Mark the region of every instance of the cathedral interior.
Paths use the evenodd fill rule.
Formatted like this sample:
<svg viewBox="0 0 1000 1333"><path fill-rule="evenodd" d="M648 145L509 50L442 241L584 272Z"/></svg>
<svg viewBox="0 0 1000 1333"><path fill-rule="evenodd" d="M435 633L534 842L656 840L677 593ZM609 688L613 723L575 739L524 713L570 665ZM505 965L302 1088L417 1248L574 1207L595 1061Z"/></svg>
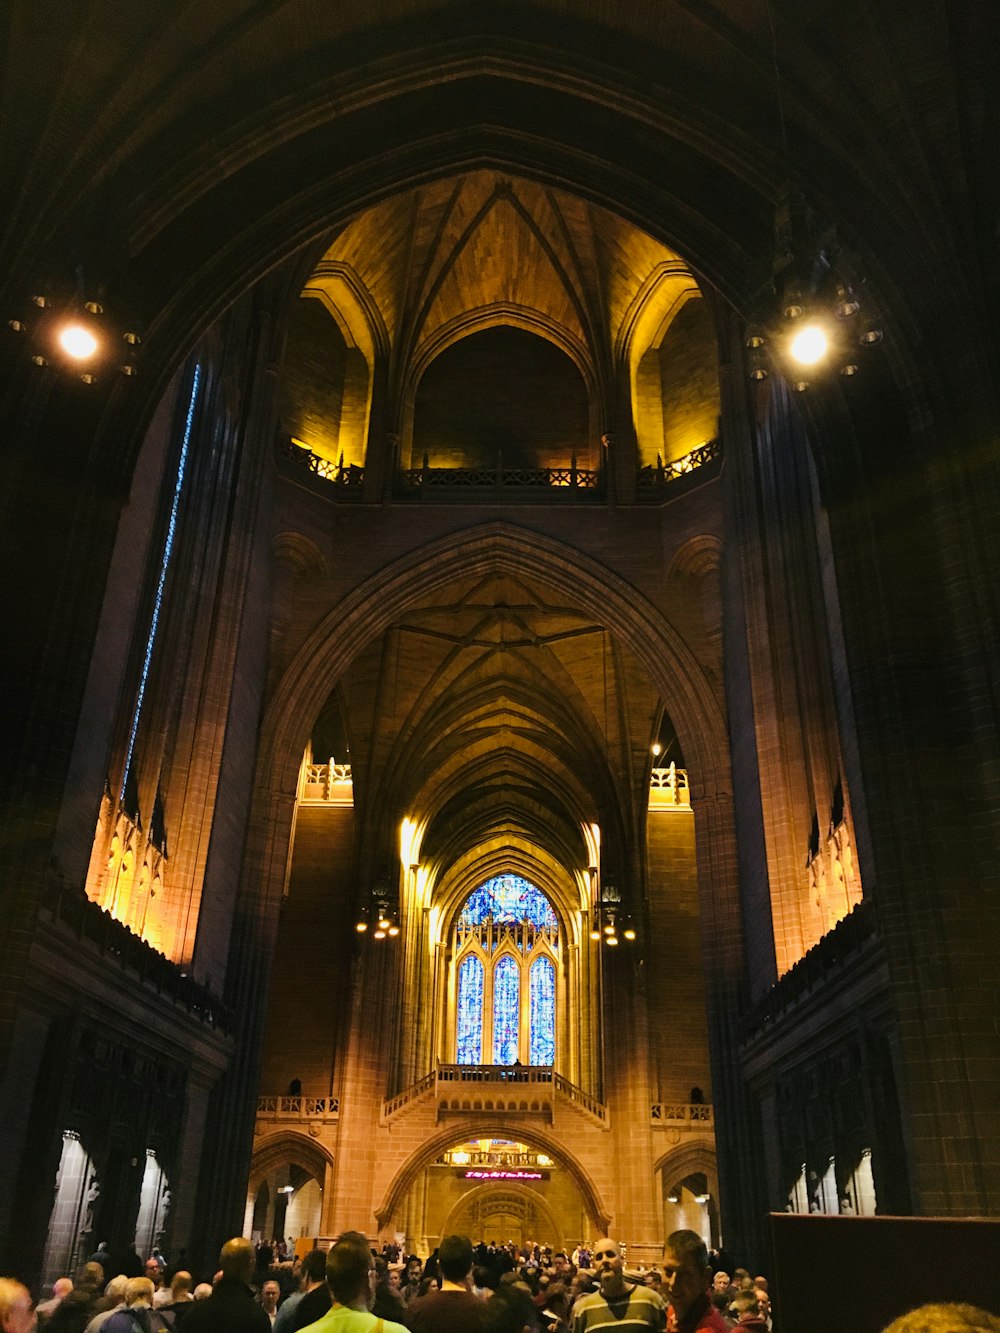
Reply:
<svg viewBox="0 0 1000 1333"><path fill-rule="evenodd" d="M376 1L364 7L281 0L82 5L9 0L2 94L2 574L5 596L0 1063L0 1269L47 1283L105 1240L209 1261L228 1235L330 1238L349 1228L426 1253L450 1232L570 1246L611 1233L648 1263L680 1225L761 1265L770 1212L989 1218L1000 1213L1000 1012L992 951L1000 934L1000 501L998 104L991 85L997 14L987 0L674 0Z"/></svg>

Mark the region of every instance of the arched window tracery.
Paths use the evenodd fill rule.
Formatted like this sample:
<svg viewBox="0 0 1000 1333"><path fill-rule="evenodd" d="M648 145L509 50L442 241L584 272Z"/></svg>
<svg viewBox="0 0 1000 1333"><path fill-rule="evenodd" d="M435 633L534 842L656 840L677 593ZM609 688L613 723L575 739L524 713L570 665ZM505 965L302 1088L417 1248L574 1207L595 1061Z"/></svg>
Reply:
<svg viewBox="0 0 1000 1333"><path fill-rule="evenodd" d="M478 1064L489 1058L494 1064L526 1063L549 1066L555 1062L556 980L559 957L559 925L551 903L537 887L518 875L499 875L479 886L467 899L455 925L455 955L457 971L456 1059L459 1064Z"/></svg>

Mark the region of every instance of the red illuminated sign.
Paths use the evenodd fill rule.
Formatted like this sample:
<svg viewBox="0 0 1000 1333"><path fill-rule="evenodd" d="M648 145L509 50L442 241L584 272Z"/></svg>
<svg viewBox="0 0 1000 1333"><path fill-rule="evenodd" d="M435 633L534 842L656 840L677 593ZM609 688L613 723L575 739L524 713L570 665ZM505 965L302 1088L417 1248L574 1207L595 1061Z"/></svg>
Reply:
<svg viewBox="0 0 1000 1333"><path fill-rule="evenodd" d="M531 1170L496 1168L469 1168L460 1173L465 1179L474 1180L528 1181L543 1180L548 1178L548 1173L540 1170Z"/></svg>

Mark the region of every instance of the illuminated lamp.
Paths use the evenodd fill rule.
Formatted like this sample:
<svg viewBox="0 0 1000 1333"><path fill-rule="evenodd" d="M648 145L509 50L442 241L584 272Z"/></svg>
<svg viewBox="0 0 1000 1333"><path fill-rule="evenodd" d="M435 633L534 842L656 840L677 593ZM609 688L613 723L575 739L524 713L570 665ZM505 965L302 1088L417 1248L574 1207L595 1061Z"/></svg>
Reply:
<svg viewBox="0 0 1000 1333"><path fill-rule="evenodd" d="M399 927L395 925L391 925L388 930L388 934L390 937L394 937L398 936L399 932Z"/></svg>
<svg viewBox="0 0 1000 1333"><path fill-rule="evenodd" d="M606 943L610 946L617 946L619 942L617 935L612 934L607 936Z"/></svg>
<svg viewBox="0 0 1000 1333"><path fill-rule="evenodd" d="M380 928L374 932L374 939L379 940L386 938L386 931Z"/></svg>
<svg viewBox="0 0 1000 1333"><path fill-rule="evenodd" d="M359 920L356 924L356 931L359 933L363 933L367 931L367 922L363 920Z"/></svg>
<svg viewBox="0 0 1000 1333"><path fill-rule="evenodd" d="M830 350L830 341L825 331L819 324L812 322L797 330L789 342L789 355L800 365L813 366L824 360Z"/></svg>
<svg viewBox="0 0 1000 1333"><path fill-rule="evenodd" d="M634 941L636 938L636 931L632 928L626 928L623 933L624 938L628 941Z"/></svg>
<svg viewBox="0 0 1000 1333"><path fill-rule="evenodd" d="M771 283L761 301L745 342L748 353L747 372L750 379L758 383L767 379L771 369L777 368L799 394L832 372L849 379L861 371L855 347L869 348L882 340L882 331L871 323L871 310L865 321L863 307L869 305L855 262L842 245L835 224L817 217L800 191L787 188L776 209Z"/></svg>

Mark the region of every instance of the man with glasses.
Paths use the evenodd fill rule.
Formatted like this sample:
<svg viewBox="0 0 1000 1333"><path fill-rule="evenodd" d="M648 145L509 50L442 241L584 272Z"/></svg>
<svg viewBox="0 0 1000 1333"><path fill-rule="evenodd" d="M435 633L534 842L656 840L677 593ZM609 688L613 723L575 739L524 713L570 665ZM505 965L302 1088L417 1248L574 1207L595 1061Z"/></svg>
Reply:
<svg viewBox="0 0 1000 1333"><path fill-rule="evenodd" d="M573 1333L588 1333L613 1326L618 1333L640 1333L645 1330L661 1333L665 1329L666 1313L663 1301L657 1293L646 1286L625 1282L620 1247L616 1241L605 1238L598 1241L595 1247L593 1262L600 1285L600 1290L577 1300L573 1313Z"/></svg>

